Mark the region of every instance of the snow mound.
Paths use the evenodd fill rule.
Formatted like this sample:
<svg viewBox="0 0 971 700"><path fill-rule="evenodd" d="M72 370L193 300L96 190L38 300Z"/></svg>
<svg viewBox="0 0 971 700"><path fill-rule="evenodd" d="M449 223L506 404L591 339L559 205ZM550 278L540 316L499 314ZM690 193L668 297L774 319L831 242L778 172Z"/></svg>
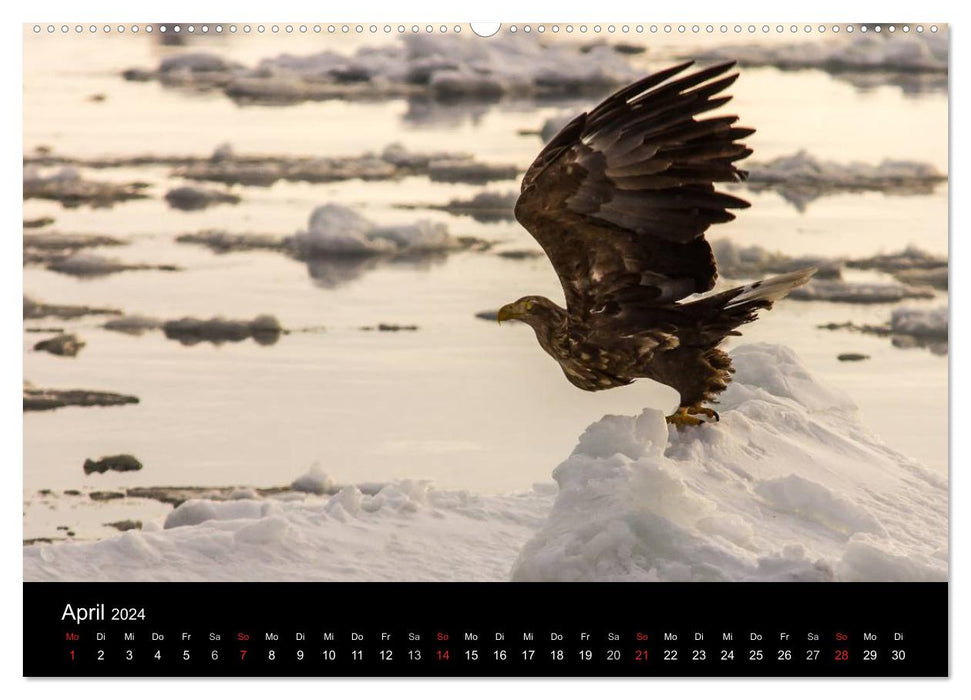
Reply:
<svg viewBox="0 0 971 700"><path fill-rule="evenodd" d="M862 425L849 398L812 377L792 351L784 347L761 344L741 346L731 353L738 373L721 400L719 424L680 432L667 426L661 413L647 408L640 416L607 416L587 429L571 456L553 471L560 490L547 522L524 547L512 570L513 580L714 581L945 580L947 576L947 485L944 479L887 447Z"/></svg>
<svg viewBox="0 0 971 700"><path fill-rule="evenodd" d="M948 336L948 306L930 309L906 307L894 309L891 316L891 330L895 333L905 334L924 338L941 339L947 340Z"/></svg>
<svg viewBox="0 0 971 700"><path fill-rule="evenodd" d="M810 41L785 44L755 44L718 47L695 55L699 60L736 60L743 66L773 66L784 69L817 68L832 72L861 71L946 72L948 67L948 40L946 31L932 32L926 31L922 33L915 32L890 34L862 33L847 35L826 41Z"/></svg>
<svg viewBox="0 0 971 700"><path fill-rule="evenodd" d="M380 227L350 208L336 204L318 206L311 214L308 230L299 232L286 241L299 257L307 258L333 256L363 256L393 254L423 254L453 250L461 247L461 243L450 235L446 225L423 220L414 224Z"/></svg>
<svg viewBox="0 0 971 700"><path fill-rule="evenodd" d="M481 496L462 491L435 490L422 481L403 481L376 488L348 486L329 498L310 495L287 499L242 497L229 501L188 500L170 513L161 529L132 530L98 542L69 542L24 548L24 580L115 581L299 581L504 580L517 551L545 518L553 498L548 488L501 496Z"/></svg>

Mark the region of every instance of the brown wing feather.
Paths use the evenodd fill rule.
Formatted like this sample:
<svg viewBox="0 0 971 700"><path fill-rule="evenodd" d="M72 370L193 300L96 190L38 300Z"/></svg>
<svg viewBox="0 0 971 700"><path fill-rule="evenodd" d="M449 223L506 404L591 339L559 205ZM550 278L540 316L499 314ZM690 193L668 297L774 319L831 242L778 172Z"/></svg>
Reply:
<svg viewBox="0 0 971 700"><path fill-rule="evenodd" d="M712 288L716 277L715 263L704 233L712 224L730 221L735 216L727 210L750 206L743 200L715 190L713 183L741 181L746 174L734 165L752 152L739 141L755 131L734 126L737 116L696 118L732 99L718 94L737 79L737 74L724 76L734 63L717 65L671 80L690 66L690 62L655 73L616 92L591 111L574 118L544 148L525 174L515 216L543 247L561 280L570 312L582 316L620 304L663 305Z"/></svg>

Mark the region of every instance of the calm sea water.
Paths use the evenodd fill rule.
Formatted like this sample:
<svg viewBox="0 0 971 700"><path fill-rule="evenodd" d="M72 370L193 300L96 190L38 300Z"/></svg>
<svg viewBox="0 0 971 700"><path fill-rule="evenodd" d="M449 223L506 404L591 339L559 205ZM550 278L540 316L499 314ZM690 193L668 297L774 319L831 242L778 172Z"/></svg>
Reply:
<svg viewBox="0 0 971 700"><path fill-rule="evenodd" d="M499 241L511 249L536 246L516 223L484 224L440 212L399 210L394 204L441 203L478 189L415 178L393 183L277 184L269 188L237 188L243 203L188 213L169 209L160 197L176 184L165 167L83 172L92 178L150 182L152 198L103 209L64 209L54 202L25 201L24 218L53 216L57 231L114 235L132 243L103 253L129 261L178 264L183 272L129 272L84 281L31 266L24 270L24 293L54 303L87 303L161 318L276 315L287 329L325 326L325 331L288 334L271 346L243 343L184 347L156 332L136 337L101 330L96 319L27 324L68 327L88 343L75 360L29 350L42 335L24 333L24 378L41 387L88 388L136 394L140 405L24 414L25 537L51 535L55 525L72 525L81 537L106 534L98 525L119 515L152 519L166 510L158 504L92 506L85 500L37 497L39 489L108 489L139 485L280 485L317 464L340 483L423 477L445 487L497 493L542 482L569 452L582 428L605 413L636 412L649 403L665 409L676 399L669 389L648 383L634 392L608 392L591 400L569 385L526 328L483 322L473 316L530 292L562 298L555 276L546 259L507 260L490 253L461 253L420 266L378 265L330 288L315 281L306 265L276 253L220 254L173 241L176 235L208 228L287 235L305 226L313 207L330 202L352 206L379 223L409 223L422 218L446 223L452 233ZM24 61L24 150L45 145L64 155L206 154L225 141L244 154L346 155L379 150L395 140L413 149L474 152L479 159L528 166L542 142L518 131L536 128L564 106L516 102L474 110L444 110L430 123L415 120L404 100L369 103L334 101L286 106L238 106L219 94L194 94L120 79L121 69L154 66L166 54L200 47L163 47L147 37L27 37ZM947 173L947 102L944 93L907 95L892 85L864 91L820 71L782 72L769 68L743 70L731 108L759 132L749 140L760 160L804 149L819 157L875 163L885 158L921 160ZM947 468L947 359L922 350L895 350L886 339L816 330L816 324L831 322L885 323L893 306L784 302L745 330L743 341L778 342L794 347L815 374L847 391L859 404L864 420L892 446L942 472ZM852 256L894 251L911 244L936 253L947 253L947 185L926 196L847 195L820 198L801 213L773 193L747 194L754 206L709 235L786 252ZM364 40L353 37L264 37L208 39L204 47L246 63L283 52L306 53L326 47L352 51ZM122 452L134 453L146 466L138 473L84 476L83 459ZM669 37L636 60L654 68L690 46ZM382 322L418 324L417 332L365 333L358 327ZM864 352L872 359L857 364L836 361L842 352ZM519 183L510 180L489 189L512 191ZM104 103L86 99L104 93Z"/></svg>

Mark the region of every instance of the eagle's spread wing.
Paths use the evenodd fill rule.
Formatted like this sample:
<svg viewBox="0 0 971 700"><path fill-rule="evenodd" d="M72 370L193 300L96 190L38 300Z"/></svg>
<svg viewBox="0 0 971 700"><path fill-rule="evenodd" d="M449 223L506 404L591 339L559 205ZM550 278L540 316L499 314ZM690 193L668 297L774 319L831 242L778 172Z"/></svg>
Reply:
<svg viewBox="0 0 971 700"><path fill-rule="evenodd" d="M689 62L649 76L613 94L590 112L577 116L547 144L525 174L515 211L517 219L540 242L562 282L570 314L585 317L590 313L631 304L641 307L667 305L696 292L711 290L716 277L714 258L703 234L711 224L731 221L735 216L726 210L750 206L744 200L716 191L713 182L736 182L746 175L733 164L752 152L738 141L755 130L733 126L738 117L696 118L732 99L718 94L734 82L738 74L724 75L734 63L721 64L670 80L690 66Z"/></svg>

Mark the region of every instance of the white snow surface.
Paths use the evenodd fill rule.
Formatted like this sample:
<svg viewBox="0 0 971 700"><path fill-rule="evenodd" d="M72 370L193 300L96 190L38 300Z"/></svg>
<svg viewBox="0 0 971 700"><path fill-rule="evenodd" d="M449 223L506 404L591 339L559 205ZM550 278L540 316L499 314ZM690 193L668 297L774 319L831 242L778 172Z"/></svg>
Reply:
<svg viewBox="0 0 971 700"><path fill-rule="evenodd" d="M604 416L585 431L573 453L552 472L556 481L509 495L485 495L435 489L425 481L403 480L375 489L348 485L331 497L298 491L260 499L254 491L241 491L230 501L190 500L169 513L161 530L156 523L97 542L68 542L24 547L24 580L509 580L838 580L942 580L947 578L947 480L893 450L866 429L848 397L813 378L789 348L764 344L739 346L732 353L738 374L720 403L721 422L679 432L666 424L662 412L648 408L639 416ZM316 468L296 480L307 486L331 486L324 472Z"/></svg>
<svg viewBox="0 0 971 700"><path fill-rule="evenodd" d="M102 541L24 547L24 580L173 581L230 581L263 580L283 581L504 580L520 547L540 525L554 497L541 489L500 496L482 496L463 491L433 490L427 483L407 480L385 486L372 496L353 485L328 498L302 494L289 498L241 498L227 501L189 500L168 514L162 530L132 530Z"/></svg>
<svg viewBox="0 0 971 700"><path fill-rule="evenodd" d="M947 575L947 481L891 449L862 425L850 398L814 379L789 348L762 344L741 346L731 353L738 373L721 400L719 424L681 431L666 426L662 413L648 408L639 417L607 416L587 429L572 455L553 472L560 491L547 522L521 552L511 572L514 580L593 581L644 581L945 580Z"/></svg>

